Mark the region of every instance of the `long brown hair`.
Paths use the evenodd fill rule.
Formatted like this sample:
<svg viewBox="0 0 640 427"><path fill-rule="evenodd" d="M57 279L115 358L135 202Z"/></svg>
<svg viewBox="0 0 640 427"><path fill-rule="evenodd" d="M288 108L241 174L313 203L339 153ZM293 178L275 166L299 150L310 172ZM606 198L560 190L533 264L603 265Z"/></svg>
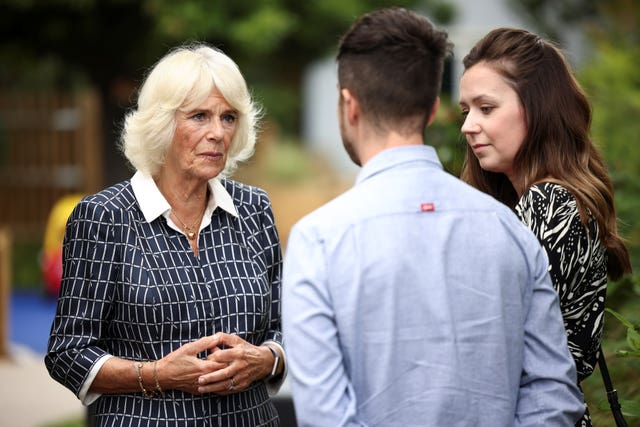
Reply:
<svg viewBox="0 0 640 427"><path fill-rule="evenodd" d="M463 61L465 71L479 63L489 66L502 76L518 95L525 111L527 134L514 160L513 169L519 171L525 188L542 181L553 181L566 187L576 199L582 223L586 226L590 214L594 217L599 227L601 240L608 252L608 275L615 280L632 271L629 256L623 240L618 234L617 219L612 186L603 157L590 138L591 108L586 95L575 78L567 61L559 49L551 43L525 30L506 28L500 28L490 32L475 45ZM517 204L519 196L508 178L503 174L484 171L468 145L461 175L462 179L513 208Z"/></svg>

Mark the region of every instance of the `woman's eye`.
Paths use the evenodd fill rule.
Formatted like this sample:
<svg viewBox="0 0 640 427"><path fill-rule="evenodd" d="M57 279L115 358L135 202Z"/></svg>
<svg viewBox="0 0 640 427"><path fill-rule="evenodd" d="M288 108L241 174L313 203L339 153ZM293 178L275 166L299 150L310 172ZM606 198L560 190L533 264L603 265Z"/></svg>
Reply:
<svg viewBox="0 0 640 427"><path fill-rule="evenodd" d="M480 109L483 114L487 114L491 113L494 108L493 106L484 106L480 107Z"/></svg>
<svg viewBox="0 0 640 427"><path fill-rule="evenodd" d="M196 113L191 116L194 119L199 121L204 119L205 118L205 114L203 113Z"/></svg>
<svg viewBox="0 0 640 427"><path fill-rule="evenodd" d="M232 124L237 120L236 116L233 114L225 114L222 116L222 120L227 123Z"/></svg>
<svg viewBox="0 0 640 427"><path fill-rule="evenodd" d="M469 114L469 110L465 110L467 109L463 110L462 109L461 114L464 118L465 117Z"/></svg>

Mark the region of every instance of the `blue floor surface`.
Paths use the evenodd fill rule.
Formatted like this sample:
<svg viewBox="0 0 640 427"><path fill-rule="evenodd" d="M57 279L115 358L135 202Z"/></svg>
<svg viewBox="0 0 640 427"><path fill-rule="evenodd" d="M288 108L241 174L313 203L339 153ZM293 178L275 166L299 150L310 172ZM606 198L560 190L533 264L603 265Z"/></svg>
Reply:
<svg viewBox="0 0 640 427"><path fill-rule="evenodd" d="M46 353L47 344L52 321L55 315L56 303L56 299L45 295L43 292L33 291L13 291L11 295L9 307L9 339L11 344L15 344L26 347L35 352L42 355Z"/></svg>

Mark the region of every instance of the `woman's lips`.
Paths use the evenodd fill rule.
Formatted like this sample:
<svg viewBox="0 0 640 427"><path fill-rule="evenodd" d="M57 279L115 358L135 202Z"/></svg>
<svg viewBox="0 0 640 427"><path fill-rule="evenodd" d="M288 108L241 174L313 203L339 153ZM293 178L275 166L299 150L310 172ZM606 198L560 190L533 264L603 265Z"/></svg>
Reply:
<svg viewBox="0 0 640 427"><path fill-rule="evenodd" d="M200 156L202 156L210 158L219 158L223 156L223 154L222 153L214 152L208 152L204 153L201 153Z"/></svg>
<svg viewBox="0 0 640 427"><path fill-rule="evenodd" d="M474 144L470 147L475 151L477 151L489 146L489 144Z"/></svg>

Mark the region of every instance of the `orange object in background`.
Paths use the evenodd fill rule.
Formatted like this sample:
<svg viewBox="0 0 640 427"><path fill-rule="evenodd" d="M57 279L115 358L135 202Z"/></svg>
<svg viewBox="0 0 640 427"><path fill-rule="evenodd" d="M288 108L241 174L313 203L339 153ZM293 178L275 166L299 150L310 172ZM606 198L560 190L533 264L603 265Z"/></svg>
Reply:
<svg viewBox="0 0 640 427"><path fill-rule="evenodd" d="M59 292L62 276L62 248L65 230L67 221L73 209L84 195L80 194L70 194L59 199L54 205L49 215L45 231L41 261L41 272L46 293L53 297L57 297Z"/></svg>

